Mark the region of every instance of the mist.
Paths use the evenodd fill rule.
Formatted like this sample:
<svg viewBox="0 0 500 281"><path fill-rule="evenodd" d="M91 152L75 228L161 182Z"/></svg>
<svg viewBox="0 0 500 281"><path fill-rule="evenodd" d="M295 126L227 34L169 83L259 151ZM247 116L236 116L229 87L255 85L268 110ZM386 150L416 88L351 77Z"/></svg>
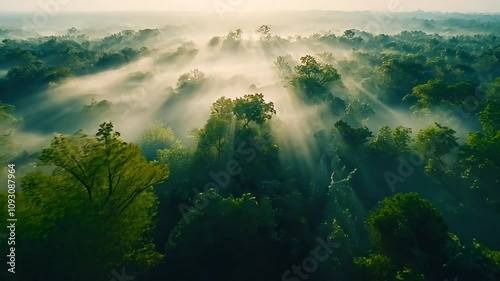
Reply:
<svg viewBox="0 0 500 281"><path fill-rule="evenodd" d="M309 254L315 236L349 240L349 254L335 256L344 267L320 269L314 280L328 280L331 276L349 278L360 264L357 258L379 248L368 243L378 225L366 227L375 212L399 194L417 194L437 209L451 231L472 246L473 239L498 252L498 193L493 187L499 181L493 175L498 168L495 133L499 129L494 112L500 87L499 16L492 7L488 14L457 13L474 11L470 5L461 3L450 13L415 11L419 7L393 12L374 2L365 8L373 11L353 12L349 4L342 4L341 11L315 10L315 4L292 3L288 11L263 10L263 4L244 3L227 11L215 10L138 12L131 2L112 12L105 12L111 4L96 4L87 10L75 3L35 25L36 12L28 12L11 3L0 16L0 110L2 137L1 161L16 163L23 190L36 193L36 177L43 172L57 179L61 192L70 192L64 182L75 175L74 186L83 185L92 201L90 184L104 179L85 181L66 166L74 160L83 175L100 173L96 170L82 168L77 159L90 166L111 159L108 154L90 161L88 147L105 143L103 152L112 147L108 138L118 138L130 146L130 159L145 165L168 167L168 177L152 186L143 206L158 206L158 220L151 219L151 247L166 259L144 270L143 280L188 274L192 280L209 280L207 276L237 276L214 273L210 267L190 272L189 263L212 261L201 254L190 260L178 245L190 245L182 234L194 224L183 221L182 204L195 205L207 195L221 199L207 207L237 208L246 195L259 208L255 213L274 222L256 227L242 247L250 253L254 243L282 258L268 276L278 277L290 264L298 263ZM447 256L441 262L462 273L472 275L473 269L459 270L465 262ZM75 144L54 157L63 136L73 135ZM421 270L433 280L448 276L451 272ZM227 172L227 183L216 191L202 188L222 182ZM195 206L188 216L209 216ZM444 230L441 240L456 243ZM207 250L219 244L207 238ZM74 153L68 162L56 158ZM122 161L116 167L126 167L127 161ZM132 167L123 177L134 174ZM438 4L433 11L445 10ZM133 151L143 153L134 159ZM109 176L110 196L113 180ZM77 195L71 200L82 201Z"/></svg>

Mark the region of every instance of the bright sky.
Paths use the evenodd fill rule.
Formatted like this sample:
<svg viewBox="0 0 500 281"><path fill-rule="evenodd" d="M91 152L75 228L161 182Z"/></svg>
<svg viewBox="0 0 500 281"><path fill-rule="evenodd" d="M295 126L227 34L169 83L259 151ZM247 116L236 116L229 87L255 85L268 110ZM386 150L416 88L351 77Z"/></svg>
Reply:
<svg viewBox="0 0 500 281"><path fill-rule="evenodd" d="M15 0L1 0L0 11L35 11L43 8L44 4L56 3L60 11L118 11L129 10L133 11L187 10L203 10L214 9L214 5L221 7L231 7L236 11L289 10L310 10L314 9L351 11L356 10L369 10L386 11L392 9L391 7L401 7L401 11L412 11L420 9L427 11L456 12L500 12L500 0L494 0L371 0L345 0L341 1L335 0Z"/></svg>

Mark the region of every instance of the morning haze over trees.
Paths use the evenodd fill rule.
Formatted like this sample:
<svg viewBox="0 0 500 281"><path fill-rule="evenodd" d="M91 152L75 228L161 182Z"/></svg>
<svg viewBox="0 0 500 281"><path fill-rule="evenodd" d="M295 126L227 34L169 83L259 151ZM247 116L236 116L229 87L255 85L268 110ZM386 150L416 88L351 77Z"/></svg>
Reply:
<svg viewBox="0 0 500 281"><path fill-rule="evenodd" d="M172 13L125 15L117 22L101 14L71 16L37 30L21 28L16 15L7 14L0 22L0 153L2 181L10 164L16 164L16 280L194 280L364 280L387 281L500 280L500 16L496 14L447 14L419 12L390 14L381 24L380 17L368 12L303 11L279 14L245 15L235 19ZM8 191L0 187L0 218L7 218ZM11 247L0 235L0 250L3 262ZM1 273L3 279L13 277L5 268ZM376 22L380 28L370 29L366 22Z"/></svg>

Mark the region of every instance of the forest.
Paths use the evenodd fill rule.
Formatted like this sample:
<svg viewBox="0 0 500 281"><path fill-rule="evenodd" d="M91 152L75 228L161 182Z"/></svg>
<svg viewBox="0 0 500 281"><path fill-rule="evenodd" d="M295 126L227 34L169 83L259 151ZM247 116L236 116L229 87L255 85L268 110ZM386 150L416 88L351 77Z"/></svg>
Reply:
<svg viewBox="0 0 500 281"><path fill-rule="evenodd" d="M418 12L393 17L393 30L363 30L362 20L369 16L363 13L339 14L338 26L332 15L317 12L300 17L301 31L269 18L228 21L217 28L196 23L162 24L142 28L71 26L40 33L0 24L0 181L0 219L6 221L15 203L15 240L11 240L2 222L0 237L2 280L102 281L215 280L265 281L336 280L405 281L500 280L500 35L500 15L439 14ZM15 277L6 270L15 267Z"/></svg>

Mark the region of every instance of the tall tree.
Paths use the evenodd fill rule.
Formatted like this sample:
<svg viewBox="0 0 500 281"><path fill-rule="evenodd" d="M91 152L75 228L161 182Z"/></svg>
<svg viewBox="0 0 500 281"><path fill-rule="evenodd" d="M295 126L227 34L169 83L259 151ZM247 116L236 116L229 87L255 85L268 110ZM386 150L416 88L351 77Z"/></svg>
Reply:
<svg viewBox="0 0 500 281"><path fill-rule="evenodd" d="M311 55L307 55L300 58L300 64L295 66L295 73L290 78L290 83L301 93L305 95L305 100L314 103L319 103L328 102L333 98L332 94L328 91L328 84L341 80L341 76L336 68L330 64L319 62Z"/></svg>
<svg viewBox="0 0 500 281"><path fill-rule="evenodd" d="M99 204L109 204L113 201L113 206L123 211L143 192L168 178L168 166L157 166L153 163L147 162L137 145L125 143L119 139L120 134L114 131L112 123L102 123L94 139L80 132L72 136L61 135L54 138L50 147L43 150L40 157L41 163L54 166L54 173L60 175L69 174L78 183L77 187L86 192L90 201L94 201Z"/></svg>
<svg viewBox="0 0 500 281"><path fill-rule="evenodd" d="M246 95L241 98L237 98L234 102L234 113L237 118L244 121L244 128L248 127L249 123L253 121L258 124L263 124L267 120L271 119L271 118L276 112L273 102L265 103L264 97L262 93L255 93L257 94Z"/></svg>
<svg viewBox="0 0 500 281"><path fill-rule="evenodd" d="M457 137L455 135L456 131L448 127L436 123L418 132L415 143L415 149L428 161L425 169L428 173L442 175L448 170L444 157L454 149L458 147Z"/></svg>
<svg viewBox="0 0 500 281"><path fill-rule="evenodd" d="M23 203L19 209L19 217L26 221L20 229L21 250L27 257L25 262L39 265L32 273L42 281L49 278L79 280L100 280L105 277L112 278L111 271L126 267L131 272L140 273L159 262L162 257L156 250L151 237L155 222L157 199L152 190L152 186L165 180L169 174L167 166L160 166L147 162L137 145L124 143L119 138L119 133L114 132L112 123L102 123L95 138L85 135L80 132L72 136L59 136L54 138L50 148L43 150L40 163L49 167L27 174L22 180L23 191L19 194ZM48 168L54 169L51 174L43 173Z"/></svg>

